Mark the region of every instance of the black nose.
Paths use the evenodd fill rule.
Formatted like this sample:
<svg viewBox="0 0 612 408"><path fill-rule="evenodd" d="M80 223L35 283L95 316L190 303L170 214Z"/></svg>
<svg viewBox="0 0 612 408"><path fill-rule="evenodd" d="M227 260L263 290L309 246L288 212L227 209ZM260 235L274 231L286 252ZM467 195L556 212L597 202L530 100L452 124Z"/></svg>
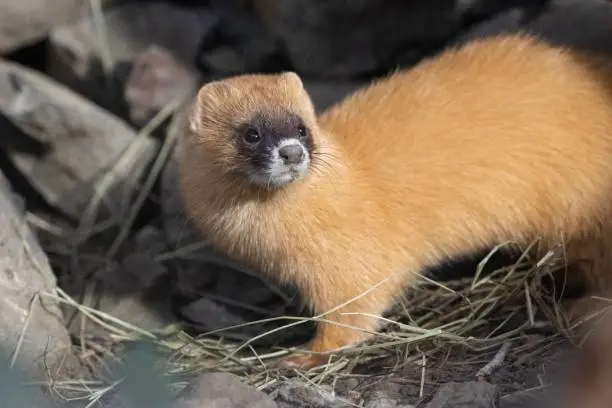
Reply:
<svg viewBox="0 0 612 408"><path fill-rule="evenodd" d="M295 144L291 144L293 145L288 145L281 148L278 150L280 156L286 164L298 164L302 162L304 158L304 152L302 146Z"/></svg>

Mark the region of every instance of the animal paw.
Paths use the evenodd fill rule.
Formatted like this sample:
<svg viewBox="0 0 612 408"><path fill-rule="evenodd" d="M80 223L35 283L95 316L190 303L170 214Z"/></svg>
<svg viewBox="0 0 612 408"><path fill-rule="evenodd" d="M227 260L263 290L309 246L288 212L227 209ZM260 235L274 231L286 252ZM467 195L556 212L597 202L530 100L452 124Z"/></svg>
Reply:
<svg viewBox="0 0 612 408"><path fill-rule="evenodd" d="M284 358L280 360L278 364L279 368L290 369L296 368L306 370L320 366L326 364L328 361L328 356L321 354L307 354L303 355L292 355Z"/></svg>

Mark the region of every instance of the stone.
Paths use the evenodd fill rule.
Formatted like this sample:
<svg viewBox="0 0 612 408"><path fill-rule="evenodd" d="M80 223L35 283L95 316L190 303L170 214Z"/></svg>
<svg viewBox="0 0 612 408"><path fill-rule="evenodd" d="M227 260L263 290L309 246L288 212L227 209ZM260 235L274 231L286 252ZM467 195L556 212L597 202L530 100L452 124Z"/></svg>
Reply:
<svg viewBox="0 0 612 408"><path fill-rule="evenodd" d="M473 382L450 382L441 386L436 394L426 406L428 408L498 408L500 397L498 387L492 384L483 381Z"/></svg>
<svg viewBox="0 0 612 408"><path fill-rule="evenodd" d="M23 368L28 374L43 379L48 372L52 372L63 364L63 359L72 356L72 346L57 299L56 280L46 256L24 219L24 215L13 202L12 195L8 182L0 174L0 342L3 354L10 358L16 351L18 366Z"/></svg>
<svg viewBox="0 0 612 408"><path fill-rule="evenodd" d="M364 406L364 408L407 408L410 406L404 405L399 405L397 401L386 397L381 397L383 398L374 399L367 402Z"/></svg>
<svg viewBox="0 0 612 408"><path fill-rule="evenodd" d="M200 39L218 23L218 17L203 4L187 6L165 1L156 0L152 1L131 1L109 9L104 13L105 29L105 45L100 46L94 20L88 17L56 28L50 33L49 75L113 113L125 119L130 118L129 109L124 99L124 91L126 80L130 74L132 65L139 55L154 46L160 49L170 50L181 70L189 70L194 67Z"/></svg>
<svg viewBox="0 0 612 408"><path fill-rule="evenodd" d="M44 38L54 26L70 22L90 12L89 4L81 0L24 0L20 1L0 1L0 54L8 53L24 46L30 45ZM110 1L102 0L102 6L108 5Z"/></svg>
<svg viewBox="0 0 612 408"><path fill-rule="evenodd" d="M0 123L3 134L3 147L7 152L13 164L49 204L77 221L85 212L95 193L99 194L97 220L122 216L136 188L140 186L140 177L156 151L156 141L146 135L138 137L128 124L42 74L15 63L0 60L0 112L8 119ZM130 153L120 160L123 153Z"/></svg>
<svg viewBox="0 0 612 408"><path fill-rule="evenodd" d="M363 397L364 401L364 408L407 408L411 406L407 404L406 398L402 395L402 391L406 388L406 384L399 383L390 378L382 380L377 378L370 387L366 387L366 389L371 389L371 391L365 393Z"/></svg>
<svg viewBox="0 0 612 408"><path fill-rule="evenodd" d="M179 395L175 403L173 408L207 408L211 407L220 408L277 408L277 406L271 398L263 392L245 384L236 376L231 373L206 373L201 375L185 388Z"/></svg>
<svg viewBox="0 0 612 408"><path fill-rule="evenodd" d="M353 402L337 396L327 387L323 385L317 386L311 385L295 380L288 380L281 385L271 394L280 408L347 408L356 406Z"/></svg>
<svg viewBox="0 0 612 408"><path fill-rule="evenodd" d="M194 93L199 82L199 75L188 66L179 62L171 52L153 44L136 56L132 68L125 84L124 95L129 111L129 116L132 122L140 126L145 125L155 114L168 105L189 95Z"/></svg>

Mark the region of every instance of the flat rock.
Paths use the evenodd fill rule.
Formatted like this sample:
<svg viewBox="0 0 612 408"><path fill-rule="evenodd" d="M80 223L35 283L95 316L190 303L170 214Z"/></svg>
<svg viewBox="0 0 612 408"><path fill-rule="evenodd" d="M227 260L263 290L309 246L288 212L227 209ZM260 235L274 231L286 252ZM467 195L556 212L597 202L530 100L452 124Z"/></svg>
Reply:
<svg viewBox="0 0 612 408"><path fill-rule="evenodd" d="M55 367L63 358L71 354L71 344L56 297L56 281L45 254L25 222L24 215L15 205L11 197L12 193L4 177L0 174L0 257L1 261L0 276L0 341L5 355L11 355L18 349L18 363L35 375L43 375L47 373L47 366ZM19 340L23 332L23 341Z"/></svg>
<svg viewBox="0 0 612 408"><path fill-rule="evenodd" d="M10 123L0 123L4 135L2 145L7 151L12 162L49 204L75 219L80 219L96 191L103 192L98 210L108 218L112 215L120 218L136 187L140 185L140 176L156 151L156 142L150 136L138 137L128 124L101 109L91 102L45 76L18 64L0 60L0 111ZM118 160L129 146L128 160ZM103 177L111 170L109 177Z"/></svg>
<svg viewBox="0 0 612 408"><path fill-rule="evenodd" d="M49 75L121 117L129 118L129 109L124 102L124 85L130 72L130 67L139 54L143 53L152 46L171 51L178 63L189 69L194 66L200 39L217 24L217 17L205 5L188 7L165 1L154 0L152 1L132 1L109 9L104 13L105 31L105 42L101 48L99 41L99 36L92 18L83 18L73 23L57 27L50 33Z"/></svg>
<svg viewBox="0 0 612 408"><path fill-rule="evenodd" d="M499 392L497 386L491 384L486 382L465 382L459 383L455 382L451 382L441 386L437 393L428 404L426 408L497 408L499 404Z"/></svg>
<svg viewBox="0 0 612 408"><path fill-rule="evenodd" d="M269 396L262 392L245 384L235 375L228 373L207 373L201 375L181 392L176 401L174 408L207 408L211 407L220 408L276 408L277 406Z"/></svg>
<svg viewBox="0 0 612 408"><path fill-rule="evenodd" d="M72 21L90 12L89 4L81 0L24 0L20 1L0 1L0 54L14 51L20 47L29 45L45 37L54 26ZM102 0L103 5L111 2L107 0Z"/></svg>

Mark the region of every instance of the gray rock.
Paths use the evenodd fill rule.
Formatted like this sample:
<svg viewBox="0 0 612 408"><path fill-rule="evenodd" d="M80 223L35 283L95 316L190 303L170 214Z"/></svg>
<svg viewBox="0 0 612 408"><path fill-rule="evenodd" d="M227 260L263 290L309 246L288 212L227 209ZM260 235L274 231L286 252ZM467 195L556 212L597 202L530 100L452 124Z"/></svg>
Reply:
<svg viewBox="0 0 612 408"><path fill-rule="evenodd" d="M102 110L94 104L41 74L15 63L0 61L0 112L7 117L11 125L1 123L3 135L2 145L8 152L13 163L50 204L66 214L76 219L80 218L97 191L103 193L99 202L100 216L106 219L111 216L121 217L136 187L140 185L139 177L155 153L156 141L146 136L138 138L135 133L126 123ZM131 154L128 160L117 161L129 145ZM104 178L112 168L113 173Z"/></svg>
<svg viewBox="0 0 612 408"><path fill-rule="evenodd" d="M84 18L74 23L58 27L51 32L50 39L49 75L99 104L108 110L125 118L129 118L129 110L124 103L124 84L130 72L129 67L139 55L152 46L170 50L180 65L187 69L192 69L201 38L217 24L217 17L204 6L183 7L166 1L146 1L128 2L108 10L103 14L106 30L105 43L101 48L94 22L91 18Z"/></svg>
<svg viewBox="0 0 612 408"><path fill-rule="evenodd" d="M0 1L0 53L6 53L35 42L46 36L54 26L72 21L82 16L90 11L88 3L81 0L24 0L20 1ZM107 0L102 0L103 6L111 2Z"/></svg>
<svg viewBox="0 0 612 408"><path fill-rule="evenodd" d="M207 373L201 375L191 384L186 387L179 395L173 408L276 408L277 406L272 399L262 392L243 383L239 378L232 374L228 373Z"/></svg>
<svg viewBox="0 0 612 408"><path fill-rule="evenodd" d="M56 279L52 272L47 258L25 222L23 213L16 207L11 198L12 194L4 177L0 174L0 258L2 262L0 269L0 342L3 354L11 356L17 351L17 361L29 373L41 378L47 373L47 369L51 368L51 372L58 367L64 357L71 355L71 343L56 297Z"/></svg>
<svg viewBox="0 0 612 408"><path fill-rule="evenodd" d="M366 396L364 396L365 401L364 408L408 408L412 406L407 405L402 397L401 392L405 385L394 382L390 379L381 382L377 384L375 389L371 392L368 392Z"/></svg>
<svg viewBox="0 0 612 408"><path fill-rule="evenodd" d="M396 400L384 397L380 398L371 400L364 404L364 408L407 408L412 407L407 405L400 405Z"/></svg>
<svg viewBox="0 0 612 408"><path fill-rule="evenodd" d="M494 408L498 407L500 397L498 387L492 384L482 381L477 382L464 382L462 383L452 382L442 385L436 394L428 404L426 408Z"/></svg>
<svg viewBox="0 0 612 408"><path fill-rule="evenodd" d="M355 406L353 402L334 395L332 391L327 387L322 385L320 386L308 385L297 380L291 380L284 383L271 394L280 408L347 408Z"/></svg>

